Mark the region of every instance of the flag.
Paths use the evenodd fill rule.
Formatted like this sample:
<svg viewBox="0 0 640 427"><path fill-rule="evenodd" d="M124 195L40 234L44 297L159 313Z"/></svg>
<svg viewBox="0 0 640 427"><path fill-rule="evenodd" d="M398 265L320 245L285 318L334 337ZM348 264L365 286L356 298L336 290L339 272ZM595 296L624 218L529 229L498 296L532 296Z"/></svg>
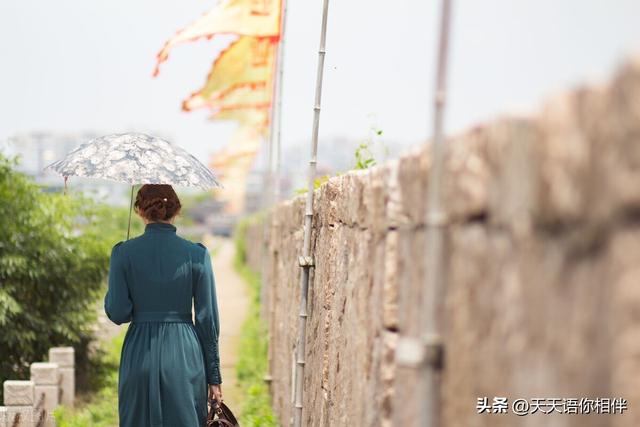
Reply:
<svg viewBox="0 0 640 427"><path fill-rule="evenodd" d="M210 165L223 170L233 165L236 160L249 157L254 157L258 152L262 137L255 127L251 126L244 126L240 125L234 132L228 145L214 155Z"/></svg>
<svg viewBox="0 0 640 427"><path fill-rule="evenodd" d="M210 39L217 34L234 34L261 37L278 37L280 32L280 16L281 0L221 0L216 7L185 28L179 31L167 41L157 56L157 62L153 75L158 75L160 64L166 60L172 48L179 44L204 38Z"/></svg>
<svg viewBox="0 0 640 427"><path fill-rule="evenodd" d="M228 200L227 213L239 213L243 210L248 176L262 142L267 137L270 123L277 47L279 41L282 0L221 0L215 8L169 39L158 54L154 75L158 74L160 64L167 59L170 51L178 44L203 38L209 39L218 34L233 34L238 36L215 60L203 87L183 101L182 107L185 112L198 108L208 108L211 112L210 121L233 120L239 124L226 147L215 153L210 165L218 171L225 184L225 189L220 190L220 195Z"/></svg>
<svg viewBox="0 0 640 427"><path fill-rule="evenodd" d="M222 51L214 63L203 88L193 94L183 102L183 110L188 111L201 107L208 107L215 111L234 109L250 109L269 108L271 103L273 69L275 60L276 44L272 39L243 36L231 44L226 50Z"/></svg>
<svg viewBox="0 0 640 427"><path fill-rule="evenodd" d="M243 211L245 204L247 178L257 155L262 138L257 129L253 126L240 125L235 131L229 144L221 150L215 153L210 163L211 167L217 170L219 176L225 183L225 188L216 191L227 203L225 211L231 214L236 214Z"/></svg>
<svg viewBox="0 0 640 427"><path fill-rule="evenodd" d="M211 115L209 119L213 121L236 121L241 126L247 126L252 127L257 130L262 137L266 137L268 133L270 118L270 112L269 108L263 108L257 109L255 108L250 110L230 109L218 111Z"/></svg>

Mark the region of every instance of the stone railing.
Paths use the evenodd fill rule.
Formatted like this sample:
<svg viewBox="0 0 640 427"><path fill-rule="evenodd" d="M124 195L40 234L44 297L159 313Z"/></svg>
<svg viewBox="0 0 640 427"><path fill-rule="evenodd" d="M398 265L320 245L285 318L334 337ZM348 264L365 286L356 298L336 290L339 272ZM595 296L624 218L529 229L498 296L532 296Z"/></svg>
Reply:
<svg viewBox="0 0 640 427"><path fill-rule="evenodd" d="M73 347L57 347L49 349L48 362L35 362L30 365L30 380L7 380L3 382L4 398L4 406L0 406L0 427L56 427L53 411L58 405L73 406L75 395L75 353Z"/></svg>

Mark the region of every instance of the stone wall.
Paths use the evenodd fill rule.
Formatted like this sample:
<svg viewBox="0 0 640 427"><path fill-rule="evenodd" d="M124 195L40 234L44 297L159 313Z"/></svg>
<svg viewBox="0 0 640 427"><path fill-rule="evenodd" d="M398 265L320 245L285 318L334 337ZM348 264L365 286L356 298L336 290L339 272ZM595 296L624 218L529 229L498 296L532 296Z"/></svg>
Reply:
<svg viewBox="0 0 640 427"><path fill-rule="evenodd" d="M598 87L583 87L551 99L535 117L504 117L448 140L442 197L449 222L445 230L445 295L440 314L444 325L445 355L442 383L442 426L598 426L640 426L640 60L623 65L609 84ZM306 426L416 426L422 397L417 390L417 370L396 365L395 351L399 336L417 336L421 331L422 298L425 282L425 215L429 157L427 147L423 147L367 171L354 171L331 179L315 192L312 245L316 266L311 270L303 419ZM288 426L292 411L292 373L297 329L300 270L296 261L302 250L304 196L280 204L271 215L266 270L265 321L269 323L273 405L284 426ZM622 415L512 414L476 414L478 397L519 399L623 397L630 408ZM260 272L262 224L250 226L247 236L250 264Z"/></svg>

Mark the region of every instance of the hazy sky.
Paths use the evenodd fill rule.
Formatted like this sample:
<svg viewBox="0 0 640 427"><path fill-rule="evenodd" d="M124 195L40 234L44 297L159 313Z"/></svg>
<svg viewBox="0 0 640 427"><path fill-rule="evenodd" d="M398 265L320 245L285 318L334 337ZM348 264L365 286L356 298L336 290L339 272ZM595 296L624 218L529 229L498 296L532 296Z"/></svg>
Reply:
<svg viewBox="0 0 640 427"><path fill-rule="evenodd" d="M16 0L0 2L0 141L16 133L40 130L69 131L95 130L104 133L131 130L162 132L201 158L225 144L233 126L208 122L206 111L180 112L181 100L201 87L216 53L230 39L178 45L162 68L159 78L151 78L155 55L168 37L212 7L216 1L116 0L103 1L69 0L52 1ZM505 111L534 109L548 95L584 80L605 79L626 54L640 53L640 2L636 0L457 0L454 6L449 108L447 112L447 130L452 133ZM371 125L383 130L386 140L409 144L422 142L430 133L430 113L439 2L419 0L331 0L320 139L342 136L358 139L365 137ZM284 92L283 145L304 144L305 151L310 134L321 7L321 1L289 1Z"/></svg>

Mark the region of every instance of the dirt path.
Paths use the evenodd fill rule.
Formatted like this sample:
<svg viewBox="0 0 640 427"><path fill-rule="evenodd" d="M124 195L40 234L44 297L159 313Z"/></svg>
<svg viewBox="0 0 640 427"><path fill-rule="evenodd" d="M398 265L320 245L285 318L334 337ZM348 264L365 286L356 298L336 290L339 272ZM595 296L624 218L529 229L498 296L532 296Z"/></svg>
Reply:
<svg viewBox="0 0 640 427"><path fill-rule="evenodd" d="M236 272L233 266L234 253L235 249L233 241L228 238L209 236L202 241L213 255L212 262L215 279L220 318L220 354L223 382L223 392L225 403L229 403L231 408L239 408L241 396L237 387L236 366L238 355L238 348L241 329L248 311L249 299L245 282Z"/></svg>

